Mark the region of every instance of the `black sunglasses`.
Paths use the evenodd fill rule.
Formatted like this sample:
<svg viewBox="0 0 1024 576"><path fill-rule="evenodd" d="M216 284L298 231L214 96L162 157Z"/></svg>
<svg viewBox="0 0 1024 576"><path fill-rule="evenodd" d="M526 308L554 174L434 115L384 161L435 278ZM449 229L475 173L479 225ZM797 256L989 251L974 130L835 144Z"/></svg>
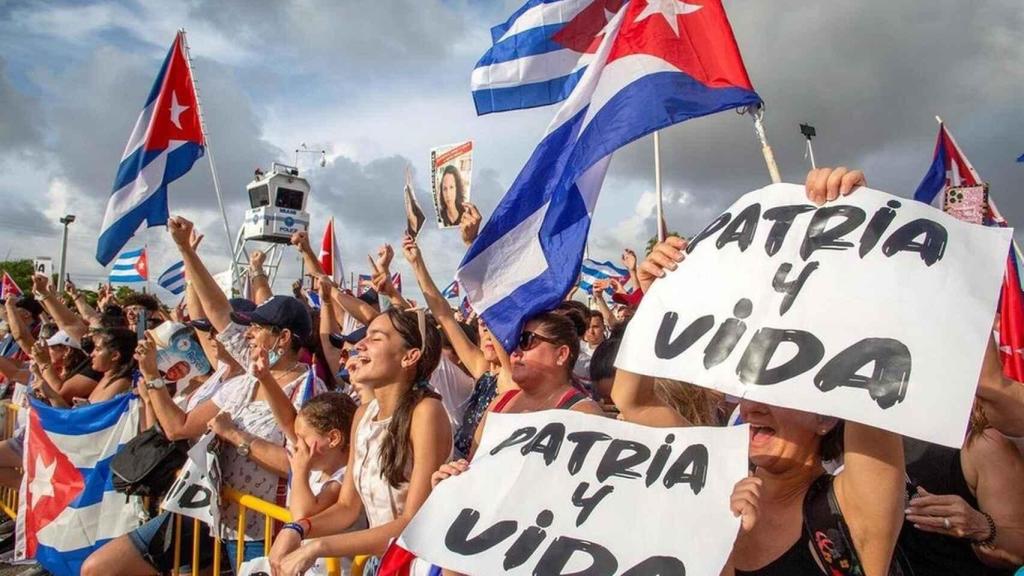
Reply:
<svg viewBox="0 0 1024 576"><path fill-rule="evenodd" d="M517 347L519 350L526 351L533 349L541 342L545 342L557 346L562 345L554 339L546 336L541 335L531 331L523 331L521 334L517 343Z"/></svg>

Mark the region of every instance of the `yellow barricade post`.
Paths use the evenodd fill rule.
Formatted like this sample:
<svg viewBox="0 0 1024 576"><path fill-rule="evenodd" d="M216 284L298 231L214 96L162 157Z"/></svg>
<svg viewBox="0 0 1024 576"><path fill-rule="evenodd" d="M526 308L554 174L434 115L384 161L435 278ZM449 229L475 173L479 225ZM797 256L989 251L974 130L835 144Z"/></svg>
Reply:
<svg viewBox="0 0 1024 576"><path fill-rule="evenodd" d="M222 491L222 497L239 505L238 527L241 546L237 551L238 564L234 567L237 574L244 558L245 520L248 509L265 517L264 553L269 555L273 537L272 530L273 521L288 522L292 520L290 512L285 508L225 486ZM0 441L12 438L17 425L17 417L20 407L7 401L3 406L3 425L0 429ZM18 507L18 490L4 487L0 491L0 510L12 519L16 519ZM201 529L205 529L199 520L189 519L193 522L191 566L193 576L198 576ZM181 566L181 538L183 518L175 514L174 537L175 541L174 556L174 573L177 574ZM213 560L213 574L220 573L222 541L217 537L214 541ZM362 576L368 556L359 556L353 559L350 572L351 576ZM336 558L327 558L326 563L328 576L341 576L340 560Z"/></svg>

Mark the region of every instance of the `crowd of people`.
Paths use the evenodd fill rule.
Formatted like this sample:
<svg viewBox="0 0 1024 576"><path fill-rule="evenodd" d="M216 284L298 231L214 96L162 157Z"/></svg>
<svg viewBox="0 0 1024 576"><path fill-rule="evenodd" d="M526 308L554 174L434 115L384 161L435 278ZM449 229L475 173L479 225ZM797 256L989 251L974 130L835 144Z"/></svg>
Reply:
<svg viewBox="0 0 1024 576"><path fill-rule="evenodd" d="M390 282L394 249L385 245L373 261L373 290L357 296L320 272L314 276L319 309L306 298L273 293L259 251L250 258L251 299L227 297L199 255L202 237L186 218L172 217L167 229L184 262L187 284L183 305L170 310L149 294L120 300L106 289L94 309L71 284L61 295L44 275L34 277L31 296L6 299L2 311L9 333L0 361L0 374L43 402L66 410L132 393L143 402L142 431L156 427L168 440L194 442L209 431L217 435L223 485L288 507L295 521L277 529L268 557L274 575L296 576L326 557L372 556L364 574L374 574L380 558L441 481L467 472L491 414L568 410L655 427L750 425L750 474L732 489L731 510L742 524L723 575L849 575L1012 574L1024 561L1024 385L1004 378L995 341L991 341L979 379L973 415L960 450L929 444L855 422L730 397L685 382L642 376L614 368L626 325L653 283L685 264L687 239L669 236L642 258L627 248L621 257L630 279L598 282L590 295L569 294L561 304L528 320L512 350L505 350L481 319L452 307L430 275L429 258L409 234L400 240L400 253L412 268L425 302L419 307L402 296ZM172 514L157 511L139 528L104 545L84 562L82 574L107 576L167 573L175 563ZM208 361L208 372L173 381L158 366L158 332L195 338ZM241 535L234 521L222 522L219 531L230 565L264 555L265 522L253 513ZM808 199L819 205L853 193L865 182L860 171L827 168L812 171L805 182ZM0 486L20 486L24 432L0 443ZM203 567L212 563L213 540L205 533L194 539L188 521L181 536L181 558L191 558L195 540ZM309 271L321 268L304 232L291 238ZM444 212L467 220L462 237L475 235L480 218L474 209ZM836 547L825 559L814 542L819 531L828 531ZM237 519L237 505L226 500L221 518Z"/></svg>

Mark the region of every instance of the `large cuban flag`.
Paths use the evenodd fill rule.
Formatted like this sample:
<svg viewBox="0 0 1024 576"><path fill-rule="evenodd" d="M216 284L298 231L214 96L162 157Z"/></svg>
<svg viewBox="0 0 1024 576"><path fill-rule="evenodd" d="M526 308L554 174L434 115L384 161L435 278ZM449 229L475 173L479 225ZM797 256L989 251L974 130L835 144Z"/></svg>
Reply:
<svg viewBox="0 0 1024 576"><path fill-rule="evenodd" d="M539 145L464 257L457 275L471 302L506 349L511 349L526 319L557 304L576 281L593 210L613 151L630 142L674 123L728 109L761 103L748 77L720 0L632 0L609 22L591 64L553 120Z"/></svg>
<svg viewBox="0 0 1024 576"><path fill-rule="evenodd" d="M110 400L69 410L53 408L32 398L25 439L24 473L19 502L16 559L34 558L52 574L79 574L81 565L89 554L108 541L137 527L141 517L141 500L113 491L110 463L118 449L136 435L138 427L138 399L129 394L123 394Z"/></svg>
<svg viewBox="0 0 1024 576"><path fill-rule="evenodd" d="M1014 240L1008 255L999 305L999 345L1004 375L1019 382L1024 382L1024 287L1021 283L1020 257L1018 246ZM982 185L983 180L961 149L945 124L940 123L939 130L932 163L914 194L915 200L931 204L941 203L945 190L949 187ZM985 225L1004 227L1008 225L990 195L984 220Z"/></svg>
<svg viewBox="0 0 1024 576"><path fill-rule="evenodd" d="M595 40L626 0L529 0L505 21L491 29L492 45L478 62L471 76L473 98L478 115L548 105L565 100L576 86L592 59L596 48Z"/></svg>
<svg viewBox="0 0 1024 576"><path fill-rule="evenodd" d="M167 55L127 144L117 171L98 240L96 258L104 267L112 260L145 221L149 227L164 225L169 219L167 185L187 173L197 159L203 156L205 143L192 76L185 49L184 32L179 32Z"/></svg>

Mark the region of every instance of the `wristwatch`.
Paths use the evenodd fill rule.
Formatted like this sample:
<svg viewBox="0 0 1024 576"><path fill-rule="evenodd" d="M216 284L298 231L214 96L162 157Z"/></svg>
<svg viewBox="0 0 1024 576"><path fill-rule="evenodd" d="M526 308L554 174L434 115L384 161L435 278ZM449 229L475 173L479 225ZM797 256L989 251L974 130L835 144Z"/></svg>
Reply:
<svg viewBox="0 0 1024 576"><path fill-rule="evenodd" d="M250 453L250 447L253 440L249 438L245 438L237 447L237 453L241 456L247 458Z"/></svg>
<svg viewBox="0 0 1024 576"><path fill-rule="evenodd" d="M153 380L146 380L145 385L148 390L158 389L162 389L166 387L167 383L163 378L157 378Z"/></svg>

